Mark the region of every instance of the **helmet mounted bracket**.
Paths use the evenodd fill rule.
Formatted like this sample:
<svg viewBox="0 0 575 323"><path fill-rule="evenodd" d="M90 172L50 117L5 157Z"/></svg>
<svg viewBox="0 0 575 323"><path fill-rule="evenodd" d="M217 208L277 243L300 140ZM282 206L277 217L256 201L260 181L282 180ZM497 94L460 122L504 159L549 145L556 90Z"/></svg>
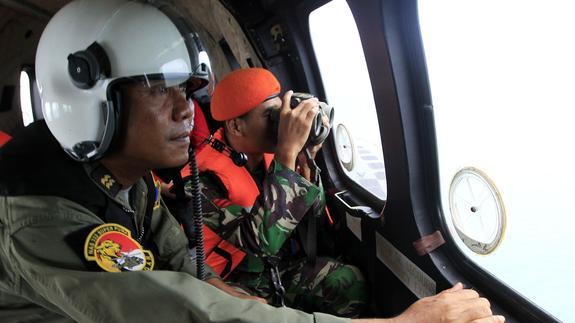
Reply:
<svg viewBox="0 0 575 323"><path fill-rule="evenodd" d="M109 77L111 73L111 64L105 51L101 45L94 41L86 50L82 50L72 54L68 55L68 72L75 86L81 89L89 89L93 87L99 79L100 80Z"/></svg>

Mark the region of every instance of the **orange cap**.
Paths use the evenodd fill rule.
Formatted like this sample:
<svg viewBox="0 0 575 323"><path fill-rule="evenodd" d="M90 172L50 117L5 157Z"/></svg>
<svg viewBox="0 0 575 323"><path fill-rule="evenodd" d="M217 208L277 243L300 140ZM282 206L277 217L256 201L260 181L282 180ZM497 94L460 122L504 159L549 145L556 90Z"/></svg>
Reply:
<svg viewBox="0 0 575 323"><path fill-rule="evenodd" d="M265 69L261 68L248 68L234 71L224 77L216 86L211 102L211 112L214 119L220 121L226 121L240 116L250 111L270 97L280 93L281 87L278 81L272 73Z"/></svg>

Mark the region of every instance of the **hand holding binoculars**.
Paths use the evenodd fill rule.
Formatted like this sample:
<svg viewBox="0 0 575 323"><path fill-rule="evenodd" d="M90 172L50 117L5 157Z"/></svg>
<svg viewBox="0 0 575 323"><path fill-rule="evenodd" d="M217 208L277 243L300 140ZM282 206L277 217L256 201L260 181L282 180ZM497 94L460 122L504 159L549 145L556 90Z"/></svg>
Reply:
<svg viewBox="0 0 575 323"><path fill-rule="evenodd" d="M306 146L314 146L323 142L329 134L333 123L334 109L326 103L319 101L319 108L318 112L314 118L306 144ZM314 95L307 93L300 93L296 92L292 94L290 102L290 108L294 109L304 100L315 98ZM276 137L277 137L277 130L279 125L280 113L280 109L271 111L270 115L270 119L272 123L272 128ZM322 115L326 115L329 120L329 125L325 125L322 120Z"/></svg>

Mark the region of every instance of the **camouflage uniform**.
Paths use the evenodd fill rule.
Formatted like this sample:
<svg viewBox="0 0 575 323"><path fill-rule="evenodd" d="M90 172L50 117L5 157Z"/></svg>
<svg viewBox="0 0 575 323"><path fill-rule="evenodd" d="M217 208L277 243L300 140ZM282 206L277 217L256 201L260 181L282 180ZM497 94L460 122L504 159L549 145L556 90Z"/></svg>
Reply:
<svg viewBox="0 0 575 323"><path fill-rule="evenodd" d="M215 231L236 219L242 219L226 236L228 241L241 248L247 253L246 257L227 281L251 293L267 299L271 302L275 291L271 283L270 271L263 260L267 257L276 257L280 259L279 264L281 278L286 291L285 299L286 305L310 312L318 311L350 317L357 316L367 301L366 285L363 276L357 268L329 258L319 257L314 265L308 265L305 258L301 253L294 252L295 240L291 235L306 214L320 214L325 205L325 197L321 183L314 185L298 174L274 160L266 172L263 163L251 174L259 188L260 193L251 209L232 204L227 198L227 192L215 174L203 172L201 176L203 198L204 223Z"/></svg>

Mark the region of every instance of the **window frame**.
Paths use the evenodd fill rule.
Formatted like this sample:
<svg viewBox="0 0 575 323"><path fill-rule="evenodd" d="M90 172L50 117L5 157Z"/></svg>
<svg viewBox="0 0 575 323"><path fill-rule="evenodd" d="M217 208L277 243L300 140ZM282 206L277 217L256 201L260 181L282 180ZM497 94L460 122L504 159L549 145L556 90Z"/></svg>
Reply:
<svg viewBox="0 0 575 323"><path fill-rule="evenodd" d="M38 89L36 85L36 81L35 70L33 65L24 65L20 68L19 81L19 89L18 96L20 111L22 112L21 94L20 83L21 73L25 72L28 76L29 80L30 98L32 117L33 118L32 122L43 119L43 116L41 106L41 101ZM23 115L21 119L23 123L24 122Z"/></svg>
<svg viewBox="0 0 575 323"><path fill-rule="evenodd" d="M322 147L322 154L321 158L322 162L329 170L330 175L338 175L330 177L338 187L344 187L352 190L359 204L367 204L373 207L379 213L383 212L388 198L382 199L369 191L350 177L346 172L338 158L326 158L326 156L337 156L335 137L335 128L333 128L329 136ZM317 91L320 98L325 99L326 95L323 86L321 73L311 38L311 31L309 23L309 17L312 12L319 8L332 1L322 1L322 3L315 6L306 13L305 27L310 57L313 62L314 66L315 77L320 85L322 91ZM375 112L378 118L379 134L379 138L383 148L382 125L381 120L382 116L375 103ZM388 191L387 174L386 169L386 195L390 193ZM383 150L384 164L385 162L385 148ZM374 91L372 86L372 95L375 95ZM357 20L354 14L353 19Z"/></svg>
<svg viewBox="0 0 575 323"><path fill-rule="evenodd" d="M402 114L401 118L405 140L405 151L410 185L409 194L413 210L413 215L422 237L439 229L447 242L441 248L427 256L437 271L451 283L461 281L466 285L473 286L490 299L494 310L521 321L535 321L558 322L560 321L528 299L513 290L503 282L474 263L457 247L445 220L440 195L439 172L432 101L422 40L419 25L417 0L384 1L380 0L386 40L395 82L392 86L397 96L397 108ZM360 7L360 1L353 1Z"/></svg>

